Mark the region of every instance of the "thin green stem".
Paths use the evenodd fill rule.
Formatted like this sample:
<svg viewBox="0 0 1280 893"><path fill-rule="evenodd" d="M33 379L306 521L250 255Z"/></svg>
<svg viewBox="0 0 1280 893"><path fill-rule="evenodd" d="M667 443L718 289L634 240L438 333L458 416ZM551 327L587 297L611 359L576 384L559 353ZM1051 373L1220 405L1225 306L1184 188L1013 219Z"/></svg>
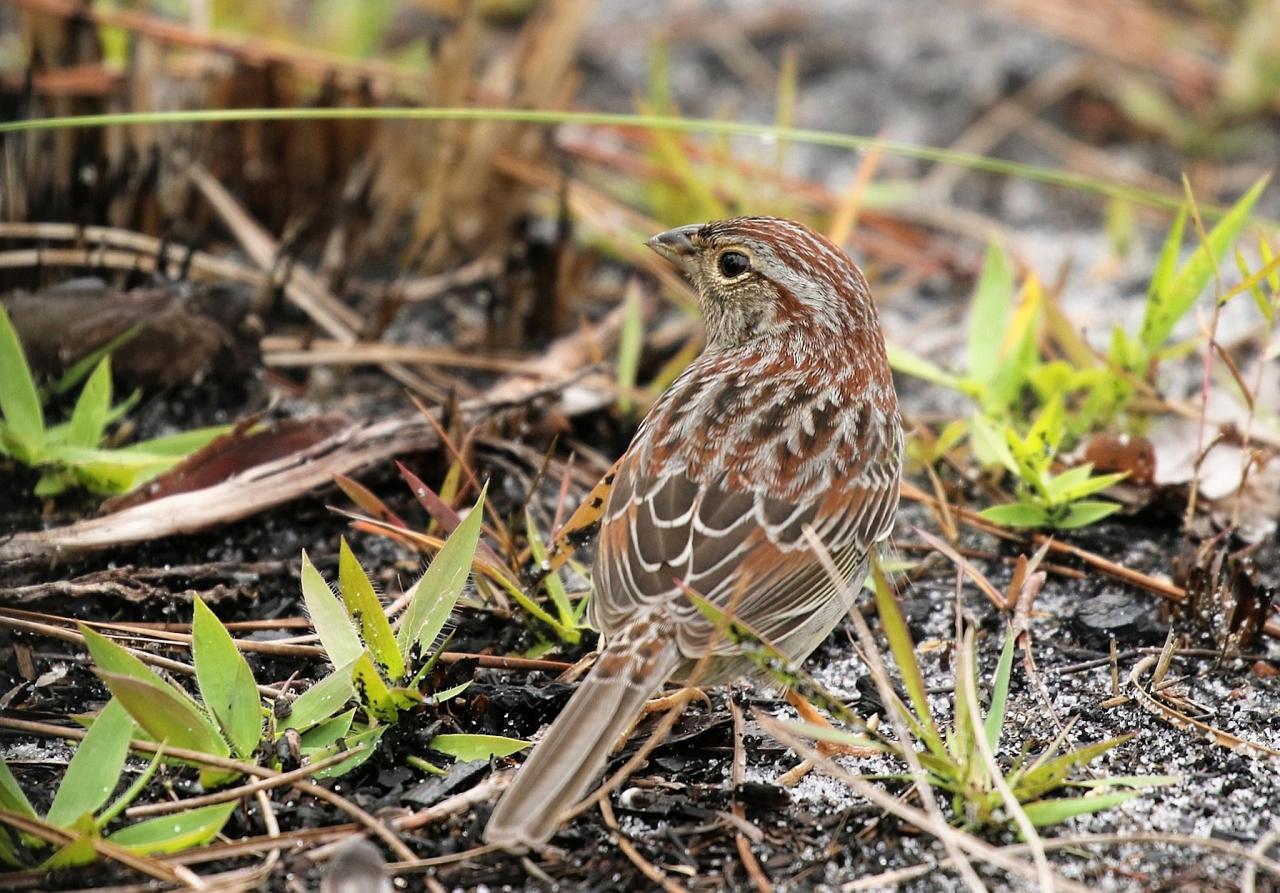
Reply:
<svg viewBox="0 0 1280 893"><path fill-rule="evenodd" d="M1183 205L1183 197L1052 168L901 141L805 128L662 115L500 108L438 108L384 107L376 108L276 108L220 109L65 116L0 123L0 134L88 127L266 121L344 120L467 121L501 121L538 125L567 125L632 128L730 136L752 136L771 140L803 143L862 151L874 149L902 157L947 164L1015 177L1126 200L1156 208L1175 210ZM1280 223L1261 219L1256 222L1272 228L1280 228ZM1218 215L1226 210L1206 206L1202 209Z"/></svg>

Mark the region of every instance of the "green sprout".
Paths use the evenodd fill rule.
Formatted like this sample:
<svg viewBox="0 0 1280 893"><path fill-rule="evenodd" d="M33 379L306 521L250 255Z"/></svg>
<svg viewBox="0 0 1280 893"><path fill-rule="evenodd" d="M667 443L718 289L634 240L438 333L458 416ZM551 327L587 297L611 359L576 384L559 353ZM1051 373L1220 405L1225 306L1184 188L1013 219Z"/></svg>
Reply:
<svg viewBox="0 0 1280 893"><path fill-rule="evenodd" d="M14 868L31 867L31 856L39 856L53 845L56 850L35 864L44 871L94 862L100 849L115 847L136 855L169 854L204 844L215 838L237 806L235 801L195 808L114 828L124 811L142 792L155 773L164 751L160 748L140 775L114 801L110 798L120 784L131 741L140 733L133 717L121 699L113 698L96 716L74 754L43 818L37 813L6 763L0 762L0 817L23 831L0 827L0 862Z"/></svg>
<svg viewBox="0 0 1280 893"><path fill-rule="evenodd" d="M339 595L335 595L304 551L301 581L303 596L312 623L327 656L336 669L330 677L299 697L281 726L311 730L314 739L315 717L326 712L320 704L344 703L354 697L366 717L355 733L347 734L353 716L343 715L347 727L332 738L373 743L405 714L427 704L440 704L464 692L470 681L439 691L430 690L431 675L444 649L438 641L468 579L479 541L485 497L483 491L478 502L450 535L424 575L409 590L409 602L397 628L393 628L366 572L343 539L339 556ZM436 735L429 745L432 750L460 759L481 759L513 753L528 745L524 741L488 735ZM436 771L438 767L415 755L409 762L426 771ZM304 754L321 743L304 737Z"/></svg>
<svg viewBox="0 0 1280 893"><path fill-rule="evenodd" d="M909 763L906 750L910 747L924 769L929 786L950 795L953 823L969 828L1013 825L995 773L1013 795L1033 826L1055 825L1073 816L1106 810L1141 794L1142 788L1177 782L1175 777L1155 776L1084 779L1071 777L1101 755L1131 739L1123 735L1062 753L1066 730L1044 751L1034 756L1022 753L1003 769L985 757L998 751L1005 722L1012 670L1013 634L1008 632L990 688L987 713L975 712L968 706L979 689L974 631L971 627L956 637L956 683L949 731L932 709L913 642L901 610L877 563L872 566L877 611L906 693L906 702L895 696L885 708L899 713L910 736L907 741L899 741L846 706L757 633L696 593L685 593L722 634L778 684L794 690L858 732L806 723L787 724L793 731L811 739L856 748L872 748ZM893 773L882 778L911 781L910 773ZM1085 794L1060 796L1081 789Z"/></svg>
<svg viewBox="0 0 1280 893"><path fill-rule="evenodd" d="M109 351L121 342L118 338L70 371L54 390L67 391L88 371L88 375L69 420L47 426L41 397L16 330L4 308L0 305L0 454L42 471L34 492L38 497L52 497L72 486L81 486L100 496L125 493L164 471L227 430L226 426L205 428L144 441L122 448L104 448L108 427L123 417L138 399L137 393L113 406Z"/></svg>

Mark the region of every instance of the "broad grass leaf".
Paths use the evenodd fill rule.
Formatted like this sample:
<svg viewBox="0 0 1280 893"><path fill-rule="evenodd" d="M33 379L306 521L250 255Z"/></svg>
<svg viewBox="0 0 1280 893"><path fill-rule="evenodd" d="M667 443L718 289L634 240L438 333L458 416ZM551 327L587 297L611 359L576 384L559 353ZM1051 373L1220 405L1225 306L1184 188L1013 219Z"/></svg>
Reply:
<svg viewBox="0 0 1280 893"><path fill-rule="evenodd" d="M84 356L67 369L53 386L53 393L60 395L67 393L74 388L99 366L102 360L108 358L113 352L133 339L143 328L143 323L138 323L122 332Z"/></svg>
<svg viewBox="0 0 1280 893"><path fill-rule="evenodd" d="M531 742L496 735L478 734L442 734L434 737L429 745L432 750L451 756L462 762L468 762L508 756L530 746Z"/></svg>
<svg viewBox="0 0 1280 893"><path fill-rule="evenodd" d="M355 662L352 674L352 681L358 700L373 717L386 722L394 722L398 717L398 708L393 695L368 652L364 652Z"/></svg>
<svg viewBox="0 0 1280 893"><path fill-rule="evenodd" d="M1185 204L1180 208L1164 241L1148 287L1147 308L1150 313L1150 303L1155 296L1164 294L1169 288L1176 272L1189 211Z"/></svg>
<svg viewBox="0 0 1280 893"><path fill-rule="evenodd" d="M1079 815L1094 813L1112 808L1141 795L1141 791L1129 790L1085 796L1042 800L1022 805L1024 812L1034 826L1043 827L1057 824Z"/></svg>
<svg viewBox="0 0 1280 893"><path fill-rule="evenodd" d="M635 403L629 394L637 385L638 370L644 341L644 322L640 289L637 281L633 279L627 285L624 300L624 314L619 333L616 364L617 383L619 388L618 405L622 413L629 413Z"/></svg>
<svg viewBox="0 0 1280 893"><path fill-rule="evenodd" d="M341 746L345 750L364 745L364 750L354 754L350 758L312 774L313 779L338 777L356 768L371 758L377 750L376 746L383 734L390 726L383 725L363 729L355 733L345 736ZM318 760L338 752L338 744L317 751L311 755L312 759Z"/></svg>
<svg viewBox="0 0 1280 893"><path fill-rule="evenodd" d="M356 695L352 679L355 662L354 658L314 684L304 692L291 704L289 713L279 722L278 727L280 731L290 728L304 732L331 718Z"/></svg>
<svg viewBox="0 0 1280 893"><path fill-rule="evenodd" d="M946 752L933 717L928 700L927 692L916 656L912 639L896 598L885 577L878 561L872 560L873 585L878 615L920 728L921 738L929 749L940 756Z"/></svg>
<svg viewBox="0 0 1280 893"><path fill-rule="evenodd" d="M232 801L145 820L119 830L105 838L110 842L122 846L139 855L170 854L181 852L209 842L218 834L238 805L238 801Z"/></svg>
<svg viewBox="0 0 1280 893"><path fill-rule="evenodd" d="M38 818L37 814L6 763L0 759L0 808L27 818Z"/></svg>
<svg viewBox="0 0 1280 893"><path fill-rule="evenodd" d="M300 736L300 745L304 753L332 746L336 743L339 738L343 738L349 733L355 714L355 707L314 726Z"/></svg>
<svg viewBox="0 0 1280 893"><path fill-rule="evenodd" d="M396 636L367 574L343 537L340 541L339 566L339 587L348 614L358 629L371 656L390 680L397 682L403 679L405 674L405 660L397 645Z"/></svg>
<svg viewBox="0 0 1280 893"><path fill-rule="evenodd" d="M67 430L66 443L72 446L95 448L102 440L111 406L112 386L109 357L104 357L97 365L87 381L78 398Z"/></svg>
<svg viewBox="0 0 1280 893"><path fill-rule="evenodd" d="M473 680L469 680L434 694L431 698L431 702L437 704L446 702L459 695L472 685Z"/></svg>
<svg viewBox="0 0 1280 893"><path fill-rule="evenodd" d="M1073 504L1069 507L1066 516L1053 525L1059 529L1075 529L1095 523L1119 511L1121 504L1103 501L1081 501Z"/></svg>
<svg viewBox="0 0 1280 893"><path fill-rule="evenodd" d="M1015 285L1012 264L1000 244L993 238L988 242L983 267L975 289L971 305L968 333L968 359L969 377L981 385L990 385L1000 364L1000 354L993 349L993 340L1006 330L1012 311Z"/></svg>
<svg viewBox="0 0 1280 893"><path fill-rule="evenodd" d="M573 607L570 602L562 579L557 571L553 570L544 577L543 584L549 597L556 609L561 622L567 626L576 625L576 620ZM526 510L526 528L530 552L536 566L541 567L548 557L547 551L533 518L532 513Z"/></svg>
<svg viewBox="0 0 1280 893"><path fill-rule="evenodd" d="M1036 528L1044 526L1049 522L1048 512L1041 506L1028 502L1016 502L986 508L979 513L983 519L1004 526L1016 528Z"/></svg>
<svg viewBox="0 0 1280 893"><path fill-rule="evenodd" d="M122 448L116 452L128 453L135 452L145 453L157 456L166 456L173 460L180 459L203 447L216 438L233 430L234 425L222 425L194 429L138 442Z"/></svg>
<svg viewBox="0 0 1280 893"><path fill-rule="evenodd" d="M1218 222L1184 265L1174 273L1169 272L1166 256L1170 249L1170 242L1166 242L1148 296L1140 332L1141 342L1148 357L1155 355L1168 339L1177 323L1187 314L1213 278L1219 262L1238 237L1249 218L1255 203L1267 186L1268 178L1264 177L1257 182L1229 210Z"/></svg>
<svg viewBox="0 0 1280 893"><path fill-rule="evenodd" d="M59 785L45 818L46 823L66 828L86 815L91 816L104 805L118 784L136 724L118 698L112 698L100 712L77 747Z"/></svg>
<svg viewBox="0 0 1280 893"><path fill-rule="evenodd" d="M27 464L32 464L40 458L44 443L44 419L40 398L17 333L6 310L0 305L0 414L3 418L3 425L0 429L0 448Z"/></svg>
<svg viewBox="0 0 1280 893"><path fill-rule="evenodd" d="M993 754L997 751L1004 719L1010 682L1014 645L1014 636L1011 628L1007 633L993 681L991 692L991 700L984 722L984 731L989 748Z"/></svg>
<svg viewBox="0 0 1280 893"><path fill-rule="evenodd" d="M302 554L301 587L304 601L309 617L330 662L338 668L352 663L364 652L364 648L345 609L313 564L304 549Z"/></svg>
<svg viewBox="0 0 1280 893"><path fill-rule="evenodd" d="M1038 279L1033 275L1028 275L1021 292L1021 297L1011 315L999 343L996 368L987 384L986 391L982 398L983 407L991 414L1004 417L1013 413L1025 387L1029 382L1029 376L1038 364L1038 340L1043 303L1041 288Z"/></svg>
<svg viewBox="0 0 1280 893"><path fill-rule="evenodd" d="M90 864L97 859L97 854L94 848L94 834L90 831L85 831L71 842L60 848L38 867L44 872Z"/></svg>
<svg viewBox="0 0 1280 893"><path fill-rule="evenodd" d="M462 592L471 570L483 519L483 509L487 491L487 484L472 509L448 538L433 560L425 573L413 587L413 593L396 636L396 641L402 655L409 655L417 644L426 649L434 644Z"/></svg>
<svg viewBox="0 0 1280 893"><path fill-rule="evenodd" d="M896 345L888 344L886 350L890 366L895 372L912 377L975 397L980 396L983 388L970 379L958 376L948 372L932 362Z"/></svg>
<svg viewBox="0 0 1280 893"><path fill-rule="evenodd" d="M1004 429L1000 424L982 413L976 413L972 416L970 442L975 457L984 468L1000 465L1016 476L1020 473L1019 465L1010 449L1005 436Z"/></svg>
<svg viewBox="0 0 1280 893"><path fill-rule="evenodd" d="M217 721L230 742L234 752L241 758L248 758L254 753L262 735L262 710L255 680L244 656L239 652L225 626L198 596L194 603L193 630L193 655L197 680L204 703Z"/></svg>
<svg viewBox="0 0 1280 893"><path fill-rule="evenodd" d="M171 746L221 757L230 756L230 748L206 715L185 693L157 679L153 683L133 677L99 670L98 674L135 720L155 740L165 742Z"/></svg>
<svg viewBox="0 0 1280 893"><path fill-rule="evenodd" d="M1030 801L1035 800L1062 784L1073 769L1085 766L1102 754L1132 739L1134 734L1127 734L1085 746L1034 764L1018 777L1013 787L1020 801Z"/></svg>
<svg viewBox="0 0 1280 893"><path fill-rule="evenodd" d="M155 740L177 747L223 757L229 756L230 749L207 715L184 690L164 681L139 660L120 646L81 624L79 628L96 666L96 671L137 724ZM201 779L207 785L213 785L234 777L234 773L219 770L201 769Z"/></svg>

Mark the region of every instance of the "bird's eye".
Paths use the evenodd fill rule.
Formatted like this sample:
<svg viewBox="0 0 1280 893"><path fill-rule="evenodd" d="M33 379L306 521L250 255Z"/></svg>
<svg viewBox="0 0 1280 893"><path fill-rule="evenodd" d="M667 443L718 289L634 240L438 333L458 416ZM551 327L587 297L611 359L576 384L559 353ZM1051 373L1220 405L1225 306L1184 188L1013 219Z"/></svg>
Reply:
<svg viewBox="0 0 1280 893"><path fill-rule="evenodd" d="M739 277L750 269L750 261L747 255L739 251L730 250L723 253L719 256L718 263L720 273L726 279L733 279Z"/></svg>

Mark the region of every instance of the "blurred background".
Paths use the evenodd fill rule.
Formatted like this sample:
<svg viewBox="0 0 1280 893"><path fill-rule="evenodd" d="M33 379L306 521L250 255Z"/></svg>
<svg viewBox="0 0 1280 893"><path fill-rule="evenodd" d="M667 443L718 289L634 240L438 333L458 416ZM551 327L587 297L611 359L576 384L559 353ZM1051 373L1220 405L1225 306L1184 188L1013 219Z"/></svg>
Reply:
<svg viewBox="0 0 1280 893"><path fill-rule="evenodd" d="M431 685L467 697L412 715L350 786L367 806L433 805L476 783L491 755L422 783L402 762L441 729L530 737L563 701L568 686L542 684L591 647L581 623L589 559L541 579L543 547L622 452L648 406L703 347L694 294L642 241L671 226L750 213L799 218L837 241L865 269L881 313L911 442L892 567L935 692L954 691L957 582L939 540L991 575L988 633L1002 612L1050 676L1054 701L1020 682L1013 695L1017 748L1143 734L1100 772L1187 771L1186 779L1073 829L1137 835L1156 829L1265 849L1280 786L1273 764L1245 756L1234 735L1276 747L1280 491L1280 190L1267 184L1280 156L1280 0L812 0L806 3L531 0L0 0L0 601L59 612L56 644L20 610L0 607L0 703L43 718L82 713L102 690L79 651L74 618L187 623L193 593L263 638L308 632L297 581L303 548L331 578L345 532L382 592L398 593L489 484L480 562L488 562L452 616L458 660ZM834 884L926 858L927 836L852 804L825 781L794 800L765 801L774 875L804 886L825 871ZM686 838L653 836L654 861L687 859L698 889L743 889L741 828L706 819L728 807L719 793L693 796ZM1116 886L1223 889L1221 866L1180 843L1080 877ZM1120 695L1175 627L1194 664L1171 704L1197 719L1172 723ZM596 890L653 878L598 855L613 833L597 825L557 870ZM841 696L874 696L849 637L837 634L815 658L818 675ZM412 838L418 854L458 853L476 844L484 808L467 806ZM728 709L694 716L716 761L749 736L753 762L786 756L762 734L728 733ZM326 658L309 644L289 659L254 653L259 681L322 677ZM456 868L450 886L523 884L515 865ZM707 765L703 791L724 792L728 767L676 752L673 773ZM262 834L242 809L224 834ZM25 776L30 790L49 787L46 759ZM71 126L26 127L26 121L91 115ZM513 653L543 681L506 673ZM305 803L286 826L321 822ZM932 854L920 889L935 889Z"/></svg>
<svg viewBox="0 0 1280 893"><path fill-rule="evenodd" d="M461 284L487 283L484 329L467 337L513 348L566 330L621 288L593 264L599 258L646 264L637 242L658 227L745 212L798 216L836 233L870 273L892 321L897 294L906 294L902 324L948 307L915 300L964 292L992 232L1004 232L1018 258L1110 314L1114 297L1135 296L1152 262L1146 252L1171 215L1099 190L1127 187L1180 200L1182 172L1205 204L1237 197L1280 156L1280 7L1275 0L1086 0L1068 5L1042 0L992 2L833 0L806 3L453 0L314 2L8 0L0 6L0 117L294 107L461 106L678 115L867 135L1023 163L1094 182L1095 189L1051 187L1036 178L774 138L703 136L621 127L531 126L503 122L317 121L156 124L43 132L4 138L0 221L114 226L188 248L219 252L232 240L202 178L209 177L278 242L275 262L304 261L348 305L362 307L368 338L395 322L418 277L462 268ZM10 251L0 272L3 286L40 287L77 270L71 261L23 267ZM129 264L122 255L105 255L106 268ZM948 329L929 325L933 338L946 343Z"/></svg>

